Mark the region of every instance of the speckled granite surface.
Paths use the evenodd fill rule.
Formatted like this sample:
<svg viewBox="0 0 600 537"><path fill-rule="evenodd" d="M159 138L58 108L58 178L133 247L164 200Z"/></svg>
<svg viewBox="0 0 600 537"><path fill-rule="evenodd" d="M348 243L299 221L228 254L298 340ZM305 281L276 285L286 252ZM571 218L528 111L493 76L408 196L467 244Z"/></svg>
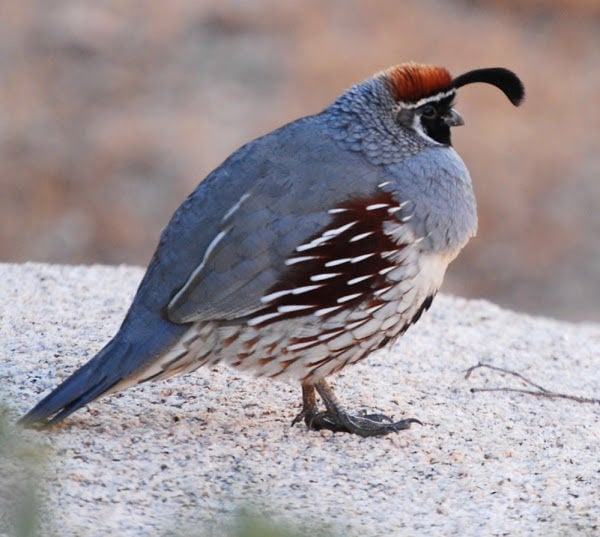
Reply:
<svg viewBox="0 0 600 537"><path fill-rule="evenodd" d="M600 530L600 405L504 392L471 393L471 387L526 387L516 378L480 368L465 380L465 370L481 361L520 372L549 390L591 398L600 398L600 324L572 324L517 314L483 301L468 301L441 295L430 312L394 346L331 379L338 396L350 408L385 411L397 418L415 416L425 424L390 437L365 439L289 426L300 407L300 387L241 375L225 367L201 369L189 375L131 389L92 403L49 432L24 431L25 438L46 448L49 456L40 484L46 492L47 527L65 536L142 535L227 535L238 507L251 507L270 519L330 528L336 535L386 536L405 535L597 535ZM0 400L9 406L11 419L17 417L81 363L91 358L117 329L143 271L133 267L81 267L0 264Z"/></svg>

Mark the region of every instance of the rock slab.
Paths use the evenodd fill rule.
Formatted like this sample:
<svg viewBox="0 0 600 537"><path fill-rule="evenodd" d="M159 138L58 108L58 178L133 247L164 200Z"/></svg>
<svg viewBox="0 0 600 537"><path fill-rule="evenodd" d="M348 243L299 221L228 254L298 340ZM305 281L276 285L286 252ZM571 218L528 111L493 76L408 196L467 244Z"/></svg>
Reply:
<svg viewBox="0 0 600 537"><path fill-rule="evenodd" d="M426 535L598 535L600 527L600 324L572 324L510 312L485 301L472 301L441 295L430 312L397 343L331 379L338 396L350 409L386 412L397 418L418 417L424 424L390 437L363 439L344 434L307 431L303 425L289 426L300 409L300 387L246 376L226 367L204 368L191 374L133 388L94 402L48 432L23 431L24 439L49 454L38 482L44 498L43 535L58 531L62 536L229 535L240 509L248 509L302 532L320 528L339 536ZM117 330L144 270L136 267L74 266L1 264L0 269L0 398L12 421L81 364L90 359ZM553 392L597 401L584 402L560 396L553 398L510 391L471 392L472 387L538 390L516 376L480 367L465 379L467 370L479 362L514 371ZM9 460L3 463L5 474L18 465Z"/></svg>

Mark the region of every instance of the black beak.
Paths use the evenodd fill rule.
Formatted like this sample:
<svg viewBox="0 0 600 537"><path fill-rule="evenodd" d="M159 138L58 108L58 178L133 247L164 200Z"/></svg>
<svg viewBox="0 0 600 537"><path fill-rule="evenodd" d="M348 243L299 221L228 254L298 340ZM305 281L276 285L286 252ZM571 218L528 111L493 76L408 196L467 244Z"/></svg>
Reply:
<svg viewBox="0 0 600 537"><path fill-rule="evenodd" d="M452 107L447 114L443 115L441 119L443 120L446 125L450 127L461 126L465 124L464 120L460 114Z"/></svg>

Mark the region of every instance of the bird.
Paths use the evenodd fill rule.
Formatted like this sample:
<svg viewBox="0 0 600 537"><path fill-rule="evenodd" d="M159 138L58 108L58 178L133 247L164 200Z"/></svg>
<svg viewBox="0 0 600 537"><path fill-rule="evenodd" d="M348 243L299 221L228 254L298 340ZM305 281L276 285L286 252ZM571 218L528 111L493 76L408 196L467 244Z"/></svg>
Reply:
<svg viewBox="0 0 600 537"><path fill-rule="evenodd" d="M363 437L381 436L407 429L419 419L407 418L396 421L384 414L349 413L331 388L326 378L393 342L428 310L442 283L447 267L478 229L476 203L469 171L451 143L451 128L465 124L454 105L458 89L473 82L494 85L517 107L525 97L524 85L515 73L503 67L474 69L454 78L445 67L410 62L392 66L349 88L321 112L298 119L242 146L204 179L175 212L164 231L118 332L91 360L80 367L19 420L24 427L47 429L97 398L134 385L196 370L201 366L222 363L255 375L300 383L303 407L292 423L305 422L307 429L352 433ZM325 408L320 410L317 394Z"/></svg>

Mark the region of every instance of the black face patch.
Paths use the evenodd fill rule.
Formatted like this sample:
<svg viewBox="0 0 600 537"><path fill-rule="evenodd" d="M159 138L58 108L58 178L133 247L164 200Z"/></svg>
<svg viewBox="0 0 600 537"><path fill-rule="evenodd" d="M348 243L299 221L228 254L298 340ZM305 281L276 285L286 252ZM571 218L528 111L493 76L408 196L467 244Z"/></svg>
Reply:
<svg viewBox="0 0 600 537"><path fill-rule="evenodd" d="M428 136L439 143L446 145L451 145L451 140L450 127L446 122L444 118L449 112L453 103L453 95L438 101L431 101L423 105L416 109L415 113L420 116L423 129Z"/></svg>

